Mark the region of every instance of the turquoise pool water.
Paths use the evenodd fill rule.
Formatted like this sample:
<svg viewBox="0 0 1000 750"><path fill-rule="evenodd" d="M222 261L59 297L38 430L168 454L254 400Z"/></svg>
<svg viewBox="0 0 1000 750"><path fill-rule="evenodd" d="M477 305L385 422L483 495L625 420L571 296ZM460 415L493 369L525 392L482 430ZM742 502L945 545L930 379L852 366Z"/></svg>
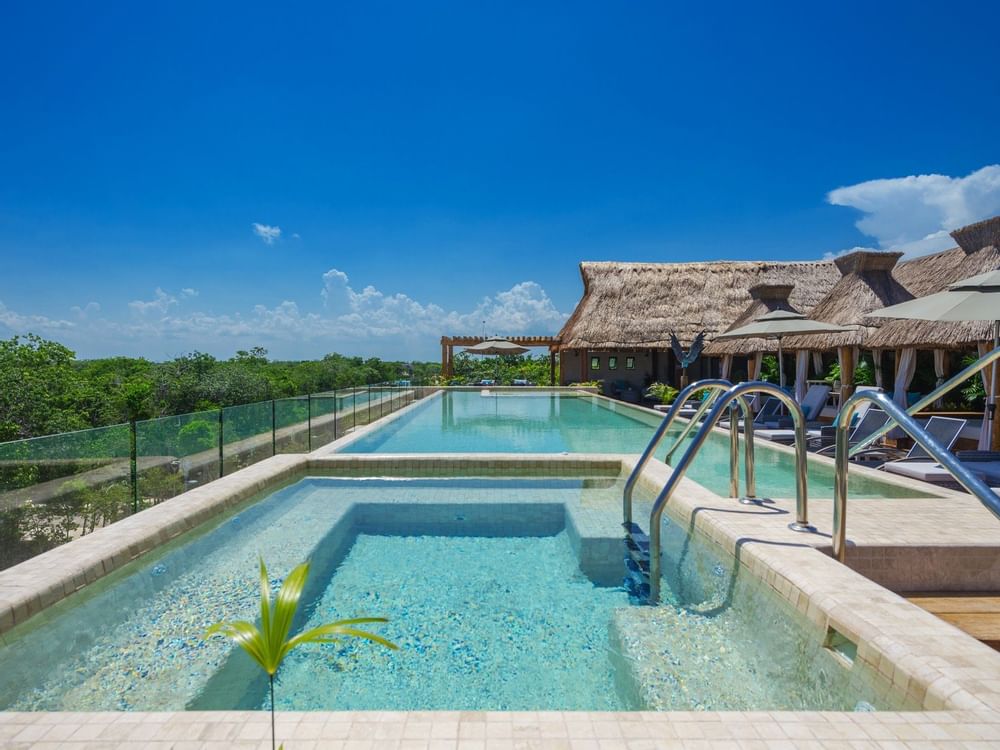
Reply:
<svg viewBox="0 0 1000 750"><path fill-rule="evenodd" d="M459 453L482 452L515 453L642 453L657 425L657 417L609 400L569 394L518 394L494 393L485 397L478 392L452 391L427 400L400 417L341 448L344 453ZM770 448L758 441L755 464L758 495L766 497L795 497L795 479L792 455ZM724 434L712 434L688 470L688 477L718 494L729 495L729 440ZM851 498L921 497L918 491L856 473L849 476ZM811 497L833 498L834 474L831 465L810 460L809 487ZM667 446L672 441L668 435L662 445ZM679 424L672 434L677 435L681 428Z"/></svg>
<svg viewBox="0 0 1000 750"><path fill-rule="evenodd" d="M429 709L594 710L652 708L780 709L785 708L850 709L862 702L877 703L872 692L822 650L820 635L807 633L762 588L732 579L738 563L717 558L669 523L665 539L665 603L658 607L639 606L612 578L624 574L619 521L622 477L533 479L305 479L257 501L84 590L7 635L0 651L0 710L127 710L266 709L268 684L246 656L221 639L202 640L205 627L220 619L253 619L257 612L256 556L266 557L275 587L295 564L309 557L313 566L295 629L337 618L383 614L391 622L374 628L402 646L394 653L363 642L307 647L289 657L277 676L276 702L281 710Z"/></svg>

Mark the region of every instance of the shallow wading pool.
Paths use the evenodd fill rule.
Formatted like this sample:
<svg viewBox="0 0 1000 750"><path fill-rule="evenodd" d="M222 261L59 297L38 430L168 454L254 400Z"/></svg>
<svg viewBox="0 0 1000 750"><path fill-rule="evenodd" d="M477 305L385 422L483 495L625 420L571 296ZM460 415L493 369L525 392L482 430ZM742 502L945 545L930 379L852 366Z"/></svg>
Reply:
<svg viewBox="0 0 1000 750"><path fill-rule="evenodd" d="M267 682L244 654L221 639L202 640L205 627L220 619L254 619L257 611L257 556L264 555L274 580L308 557L313 567L296 627L363 615L385 615L391 622L373 628L402 647L394 653L363 642L305 647L288 658L278 675L276 703L283 710L393 709L592 710L658 709L822 709L891 708L876 676L823 647L823 636L714 546L666 521L664 560L664 604L652 608L636 601L625 586L620 520L621 476L596 475L574 477L355 479L311 476L250 502L130 564L7 633L0 654L0 710L119 710L266 709ZM639 512L648 512L648 498L637 497Z"/></svg>

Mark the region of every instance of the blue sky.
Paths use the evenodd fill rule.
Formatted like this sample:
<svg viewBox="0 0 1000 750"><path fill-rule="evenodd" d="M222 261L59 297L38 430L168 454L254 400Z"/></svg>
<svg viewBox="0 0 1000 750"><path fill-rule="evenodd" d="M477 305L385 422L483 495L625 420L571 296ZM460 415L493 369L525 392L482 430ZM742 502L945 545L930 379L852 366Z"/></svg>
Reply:
<svg viewBox="0 0 1000 750"><path fill-rule="evenodd" d="M241 4L8 4L0 31L0 336L31 330L66 343L85 356L138 353L157 359L197 349L223 355L259 343L279 357L313 357L328 352L433 359L441 333L479 332L485 317L490 334L552 333L582 292L577 265L582 260L814 259L855 246L900 247L912 254L949 246L946 230L1000 212L1000 71L995 50L976 30L997 27L1000 9L989 3L672 4L662 3L449 3Z"/></svg>

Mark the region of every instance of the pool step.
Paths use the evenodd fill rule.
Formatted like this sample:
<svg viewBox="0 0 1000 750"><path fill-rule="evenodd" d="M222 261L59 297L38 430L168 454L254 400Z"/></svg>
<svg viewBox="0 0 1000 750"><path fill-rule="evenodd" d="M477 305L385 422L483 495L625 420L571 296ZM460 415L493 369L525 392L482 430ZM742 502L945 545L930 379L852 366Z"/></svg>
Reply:
<svg viewBox="0 0 1000 750"><path fill-rule="evenodd" d="M626 571L623 584L635 597L642 599L648 598L649 588L649 537L639 526L633 523L623 524L626 531L625 539L626 545L626 556L624 560Z"/></svg>

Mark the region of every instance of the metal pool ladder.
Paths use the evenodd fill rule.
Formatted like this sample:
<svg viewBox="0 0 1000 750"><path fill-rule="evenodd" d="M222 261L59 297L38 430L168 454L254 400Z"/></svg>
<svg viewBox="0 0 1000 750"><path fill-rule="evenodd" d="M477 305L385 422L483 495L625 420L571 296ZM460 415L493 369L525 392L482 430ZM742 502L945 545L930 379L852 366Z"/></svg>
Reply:
<svg viewBox="0 0 1000 750"><path fill-rule="evenodd" d="M649 603L659 602L661 569L661 517L674 491L708 436L728 408L730 415L730 496L736 498L739 494L738 459L739 455L737 410L744 417L747 502L753 502L755 494L753 416L744 396L752 394L766 394L777 398L789 409L795 430L796 474L796 520L788 526L795 531L811 532L816 530L808 524L808 513L805 418L798 403L776 385L760 381L745 382L734 386L726 380L702 380L688 386L681 392L655 432L626 482L623 494L623 525L626 531L627 566L632 574L641 577L640 592L648 594ZM639 477L683 405L694 393L706 389L712 391L668 452L668 459L697 424L699 417L711 406L710 411L655 500L650 516L648 537L632 519L632 495Z"/></svg>
<svg viewBox="0 0 1000 750"><path fill-rule="evenodd" d="M905 411L884 393L875 391L856 392L847 400L835 420L835 471L833 533L833 554L842 564L846 559L846 514L848 490L848 471L850 454L859 450L849 448L848 434L852 416L863 401L870 401L886 412L890 419L885 432L893 426L898 426L941 465L951 473L960 484L996 516L1000 519L1000 498L962 462L928 433L909 413ZM1000 348L994 351L995 358L1000 356ZM917 405L911 409L922 408Z"/></svg>

